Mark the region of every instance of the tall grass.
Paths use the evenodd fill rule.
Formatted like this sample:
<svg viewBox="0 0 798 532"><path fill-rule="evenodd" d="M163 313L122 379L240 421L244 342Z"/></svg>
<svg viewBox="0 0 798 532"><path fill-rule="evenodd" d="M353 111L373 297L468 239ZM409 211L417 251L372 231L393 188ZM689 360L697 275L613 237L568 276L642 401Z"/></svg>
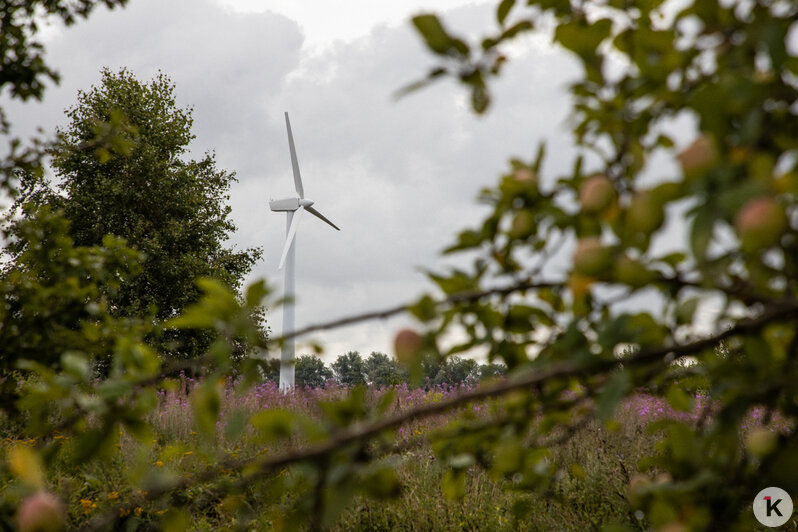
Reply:
<svg viewBox="0 0 798 532"><path fill-rule="evenodd" d="M477 465L469 468L464 499L455 502L445 499L439 486L445 470L423 439L451 421L455 413L443 414L406 423L396 431L400 451L396 457L397 471L404 487L400 497L387 503L359 497L339 518L334 530L593 530L608 522L619 522L645 530L646 524L629 502L629 485L634 482L642 458L656 452L657 436L646 429L652 421L675 418L693 425L707 422L712 416L712 402L706 396L697 396L690 412L675 411L660 397L639 393L623 401L616 410L617 430L610 430L596 421L587 424L553 450L552 460L565 466L543 494L530 494L514 489L513 479L498 478ZM204 440L197 434L192 411L192 391L201 383L185 375L158 394L158 404L149 417L155 432L150 443L142 447L130 435L120 434L112 461L73 466L66 456L51 469L49 479L53 490L68 502L71 523L74 527L133 493L144 465L169 475L190 476L216 463L220 456L243 458L284 451L305 443L296 439L282 444L280 450L266 447L248 430L231 438L227 428L236 418L278 408L319 420L323 402L344 397L350 392L332 382L322 388L281 392L276 384L268 381L240 393L232 381L220 384L224 391L215 441ZM404 385L366 390L368 404L374 404L390 390L395 395L388 412L402 412L432 402L441 401L470 388L468 384L431 386L427 389L414 389ZM238 515L226 501L213 500L205 486L197 485L174 496L189 503L208 497L209 505L192 513L193 525L198 531L230 528ZM279 504L264 503L257 490L268 489L268 478L248 491L245 498L251 526L266 529L272 527L282 511ZM756 410L749 413L742 430L747 431L764 426L773 431L791 431L789 423ZM136 509L136 521L145 528L157 520L167 507L166 502L154 501ZM460 408L478 418L492 415L490 401L470 403ZM5 433L0 448L36 442ZM648 468L641 472L655 482L659 472ZM57 439L68 448L70 437L58 435ZM287 503L292 495L287 492L281 502ZM519 508L525 517L516 520ZM14 486L1 486L1 492Z"/></svg>

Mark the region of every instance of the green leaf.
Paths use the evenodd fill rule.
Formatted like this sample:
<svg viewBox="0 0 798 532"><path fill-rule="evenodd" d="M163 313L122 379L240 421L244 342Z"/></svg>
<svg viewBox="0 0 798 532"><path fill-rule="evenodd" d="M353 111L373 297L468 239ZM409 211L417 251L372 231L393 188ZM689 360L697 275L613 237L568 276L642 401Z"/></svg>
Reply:
<svg viewBox="0 0 798 532"><path fill-rule="evenodd" d="M601 42L609 36L612 28L612 21L609 19L602 19L590 24L575 20L571 22L559 24L555 31L555 40L559 42L568 49L582 57L595 55Z"/></svg>
<svg viewBox="0 0 798 532"><path fill-rule="evenodd" d="M670 406L679 411L688 412L692 410L692 398L682 389L676 384L672 384L668 389L666 393L666 398Z"/></svg>
<svg viewBox="0 0 798 532"><path fill-rule="evenodd" d="M32 488L41 489L45 487L46 478L43 460L37 451L33 448L22 445L16 445L9 450L7 457L9 468L14 476L27 485Z"/></svg>
<svg viewBox="0 0 798 532"><path fill-rule="evenodd" d="M272 409L259 412L253 415L250 419L251 424L261 435L267 441L271 441L279 439L286 438L292 434L294 425L294 414L286 410L278 409Z"/></svg>
<svg viewBox="0 0 798 532"><path fill-rule="evenodd" d="M410 313L420 321L425 322L429 321L438 316L436 311L437 307L435 300L430 295L423 295L416 303L409 305L407 310Z"/></svg>
<svg viewBox="0 0 798 532"><path fill-rule="evenodd" d="M191 518L187 509L182 508L171 507L162 518L160 524L160 529L164 532L184 532L190 529L191 523Z"/></svg>
<svg viewBox="0 0 798 532"><path fill-rule="evenodd" d="M503 25L506 18L514 6L516 1L517 0L502 0L498 6L496 15L497 21L499 25Z"/></svg>
<svg viewBox="0 0 798 532"><path fill-rule="evenodd" d="M216 424L221 406L221 401L219 387L211 378L200 386L194 389L191 395L192 404L194 409L195 422L199 431L207 438L211 439L215 437L216 431Z"/></svg>
<svg viewBox="0 0 798 532"><path fill-rule="evenodd" d="M389 466L383 466L365 474L361 480L361 484L359 488L367 496L383 500L395 498L401 494L401 483L397 474L394 468Z"/></svg>
<svg viewBox="0 0 798 532"><path fill-rule="evenodd" d="M677 324L690 324L693 322L693 318L701 299L697 297L692 297L680 302L676 309L676 316Z"/></svg>
<svg viewBox="0 0 798 532"><path fill-rule="evenodd" d="M700 263L705 262L707 249L711 241L713 236L716 217L714 209L709 206L702 206L697 212L693 220L690 236L690 243L691 249L697 261Z"/></svg>
<svg viewBox="0 0 798 532"><path fill-rule="evenodd" d="M249 285L246 294L246 304L248 308L253 308L259 305L270 292L265 280L259 280Z"/></svg>
<svg viewBox="0 0 798 532"><path fill-rule="evenodd" d="M72 351L68 351L61 355L61 365L65 372L74 376L83 381L88 381L90 374L90 369L88 360L84 353Z"/></svg>
<svg viewBox="0 0 798 532"><path fill-rule="evenodd" d="M424 39L428 47L437 54L442 55L457 54L465 56L469 53L468 47L461 41L452 37L446 32L437 16L430 14L414 16L412 22Z"/></svg>
<svg viewBox="0 0 798 532"><path fill-rule="evenodd" d="M247 425L248 414L246 410L242 409L237 409L225 416L226 420L225 431L225 438L229 441L235 441L240 437Z"/></svg>
<svg viewBox="0 0 798 532"><path fill-rule="evenodd" d="M466 475L465 470L447 470L444 474L441 481L441 487L444 494L448 500L455 501L462 499L465 495L466 491Z"/></svg>
<svg viewBox="0 0 798 532"><path fill-rule="evenodd" d="M521 467L523 451L523 447L516 437L505 438L496 445L494 452L495 456L493 466L493 470L502 475L507 475L517 472Z"/></svg>
<svg viewBox="0 0 798 532"><path fill-rule="evenodd" d="M617 405L630 390L632 385L628 372L621 370L613 373L606 384L598 395L597 402L597 412L600 419L605 422L610 419L614 412Z"/></svg>

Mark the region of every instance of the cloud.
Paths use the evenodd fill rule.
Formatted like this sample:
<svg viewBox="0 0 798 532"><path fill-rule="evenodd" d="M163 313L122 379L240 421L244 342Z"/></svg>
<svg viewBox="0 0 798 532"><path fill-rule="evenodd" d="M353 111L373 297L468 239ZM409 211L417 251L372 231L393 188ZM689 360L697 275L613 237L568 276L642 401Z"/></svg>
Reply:
<svg viewBox="0 0 798 532"><path fill-rule="evenodd" d="M220 167L236 171L240 181L231 192L232 215L239 229L232 242L239 247L265 246L264 262L256 266L253 277L267 276L276 287L283 282L276 268L284 237L284 215L268 211L268 200L294 194L282 111L289 110L306 192L320 211L342 228L340 234L311 216L304 218L297 239L297 326L406 301L431 287L417 266L441 267L440 250L452 242L456 231L476 223L484 209L473 201L481 187L492 185L506 168L509 156L532 159L539 141L547 140L551 162L546 170L566 171L572 154L564 126L568 110L567 82L579 73L575 63L547 47L529 46L508 66L506 75L494 84L496 103L487 117L477 118L469 112L465 91L446 81L395 102L393 95L400 87L421 77L433 63L408 24L376 26L361 37L306 49L300 22L272 12L240 13L205 0L137 0L124 10L99 12L88 21L59 33L48 41L49 60L64 73L61 87L49 91L43 104L14 106L11 116L21 132L40 124L49 129L66 122L61 111L74 103L76 92L98 82L101 67L127 67L141 79L150 79L160 68L174 80L179 104L194 106L195 153L215 149ZM331 346L331 357L348 350L389 350L392 325L370 324L316 337ZM442 13L449 27L471 31L493 20L488 3ZM280 331L281 315L277 312L269 317L274 334Z"/></svg>

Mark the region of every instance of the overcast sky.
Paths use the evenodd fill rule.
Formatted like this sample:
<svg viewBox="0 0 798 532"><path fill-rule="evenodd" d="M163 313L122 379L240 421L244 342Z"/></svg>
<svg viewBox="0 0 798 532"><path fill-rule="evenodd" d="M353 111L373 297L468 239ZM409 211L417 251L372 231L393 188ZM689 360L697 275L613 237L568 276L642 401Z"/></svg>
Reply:
<svg viewBox="0 0 798 532"><path fill-rule="evenodd" d="M435 63L411 28L408 18L422 11L436 11L451 26L475 38L494 24L493 3L473 3L451 0L406 1L184 0L131 0L127 9L109 11L100 8L91 18L66 30L52 29L47 36L48 61L62 72L62 85L48 90L44 102L10 108L16 134L65 124L63 110L74 103L77 91L98 83L100 69L127 67L141 80L150 80L160 69L173 79L180 106L194 106L195 154L215 149L219 168L237 171L238 181L231 193L232 217L239 228L232 241L239 247L264 246L264 258L255 268L250 278L264 277L282 290L282 273L277 267L285 232L285 214L269 212L268 200L295 196L283 116L285 110L290 114L306 196L316 201L316 207L342 229L339 233L310 215L303 219L297 238L297 327L411 300L430 286L419 267L441 267L440 251L452 242L456 231L477 222L483 210L474 202L480 188L494 184L512 156L531 159L540 140L547 139L550 157L547 172L572 166L565 125L568 109L567 83L578 73L575 63L540 39L530 39L495 87L496 102L488 116L480 119L469 112L465 91L447 81L397 101L392 96L402 86L421 77ZM347 350L391 352L392 336L408 319L400 318L316 335L312 339L327 345L327 362ZM281 312L268 313L273 335L281 332Z"/></svg>

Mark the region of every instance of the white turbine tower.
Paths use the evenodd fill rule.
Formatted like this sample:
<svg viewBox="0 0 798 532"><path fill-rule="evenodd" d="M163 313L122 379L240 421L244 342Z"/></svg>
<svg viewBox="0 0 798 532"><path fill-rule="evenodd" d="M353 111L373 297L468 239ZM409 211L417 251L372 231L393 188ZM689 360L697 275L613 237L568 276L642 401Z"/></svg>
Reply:
<svg viewBox="0 0 798 532"><path fill-rule="evenodd" d="M285 285L284 292L286 301L284 305L283 328L283 336L289 336L294 330L295 261L296 234L299 223L305 211L309 212L337 230L341 230L312 206L315 202L305 198L288 114L286 111L285 116L295 187L298 197L270 201L271 211L286 212L286 238L279 265L280 270L285 264ZM279 387L285 391L294 387L295 378L294 355L294 338L288 338L283 342L281 356Z"/></svg>

